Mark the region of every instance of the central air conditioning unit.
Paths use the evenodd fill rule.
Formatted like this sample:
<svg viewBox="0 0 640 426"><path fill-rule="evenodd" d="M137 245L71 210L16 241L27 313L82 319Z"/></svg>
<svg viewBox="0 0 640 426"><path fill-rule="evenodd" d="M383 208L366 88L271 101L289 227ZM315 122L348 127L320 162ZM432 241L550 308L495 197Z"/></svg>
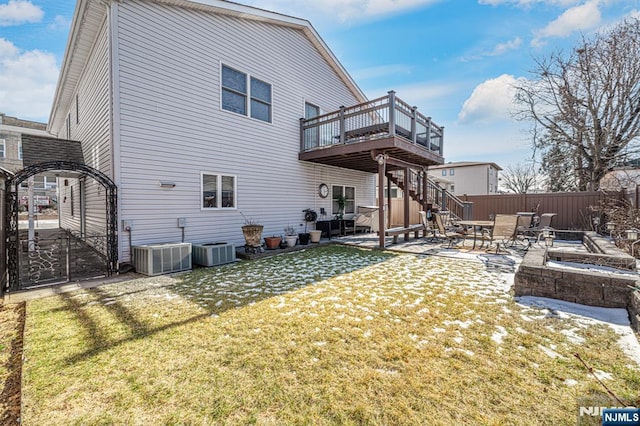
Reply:
<svg viewBox="0 0 640 426"><path fill-rule="evenodd" d="M184 271L191 270L192 266L191 259L191 253L192 247L191 243L163 243L159 244L141 245L132 247L133 264L137 272L147 275L152 276Z"/></svg>
<svg viewBox="0 0 640 426"><path fill-rule="evenodd" d="M193 263L198 265L210 267L224 264L234 262L236 258L236 252L234 244L222 242L223 243L209 243L193 244Z"/></svg>

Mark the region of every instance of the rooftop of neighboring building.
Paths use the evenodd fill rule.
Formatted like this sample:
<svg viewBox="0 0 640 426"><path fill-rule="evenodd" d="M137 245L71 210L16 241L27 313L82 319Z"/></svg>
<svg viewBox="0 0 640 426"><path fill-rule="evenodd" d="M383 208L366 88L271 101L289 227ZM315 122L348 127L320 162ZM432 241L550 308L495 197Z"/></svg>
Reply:
<svg viewBox="0 0 640 426"><path fill-rule="evenodd" d="M46 131L47 124L39 122L21 119L12 116L8 116L4 113L0 113L0 125L7 130L20 132L25 133L24 129L36 130L43 131L48 135Z"/></svg>
<svg viewBox="0 0 640 426"><path fill-rule="evenodd" d="M485 165L491 165L495 169L499 171L504 170L494 162L478 162L462 161L460 162L450 162L440 165L431 166L429 169L433 169L454 168L465 167Z"/></svg>

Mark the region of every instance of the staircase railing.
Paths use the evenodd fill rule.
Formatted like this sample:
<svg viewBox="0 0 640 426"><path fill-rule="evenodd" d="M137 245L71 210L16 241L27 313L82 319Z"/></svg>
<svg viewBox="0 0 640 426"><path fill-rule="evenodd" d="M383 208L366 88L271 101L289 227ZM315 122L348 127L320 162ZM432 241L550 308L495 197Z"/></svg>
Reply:
<svg viewBox="0 0 640 426"><path fill-rule="evenodd" d="M406 190L404 187L404 170L395 170L386 174L401 190L409 192L411 198L422 205L427 204L431 204L436 207L441 211L449 211L453 219L466 220L472 219L472 209L473 203L464 201L448 190L442 187L430 176L425 172L417 172L413 169L409 169L409 186ZM426 193L424 193L425 183L426 178Z"/></svg>

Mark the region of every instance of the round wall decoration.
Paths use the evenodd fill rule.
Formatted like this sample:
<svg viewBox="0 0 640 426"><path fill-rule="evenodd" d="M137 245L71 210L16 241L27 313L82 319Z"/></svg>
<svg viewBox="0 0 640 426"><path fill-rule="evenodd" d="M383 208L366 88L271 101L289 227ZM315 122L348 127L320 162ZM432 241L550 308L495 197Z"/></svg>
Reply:
<svg viewBox="0 0 640 426"><path fill-rule="evenodd" d="M325 198L327 197L329 193L329 189L327 185L324 183L323 183L319 185L318 189L318 193L321 198Z"/></svg>

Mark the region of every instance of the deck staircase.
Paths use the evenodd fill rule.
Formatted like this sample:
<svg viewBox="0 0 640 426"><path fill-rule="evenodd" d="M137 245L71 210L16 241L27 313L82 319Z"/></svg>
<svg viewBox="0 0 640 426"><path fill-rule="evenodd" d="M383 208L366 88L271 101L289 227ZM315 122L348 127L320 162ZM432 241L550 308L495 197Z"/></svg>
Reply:
<svg viewBox="0 0 640 426"><path fill-rule="evenodd" d="M436 209L441 212L449 212L451 219L466 220L472 218L472 203L464 201L446 189L439 186L437 182L425 172L422 171L418 172L412 169L407 169L409 173L409 183L408 192L412 200L417 201L422 207L429 203ZM405 191L405 170L394 170L386 173L387 178L403 191Z"/></svg>

